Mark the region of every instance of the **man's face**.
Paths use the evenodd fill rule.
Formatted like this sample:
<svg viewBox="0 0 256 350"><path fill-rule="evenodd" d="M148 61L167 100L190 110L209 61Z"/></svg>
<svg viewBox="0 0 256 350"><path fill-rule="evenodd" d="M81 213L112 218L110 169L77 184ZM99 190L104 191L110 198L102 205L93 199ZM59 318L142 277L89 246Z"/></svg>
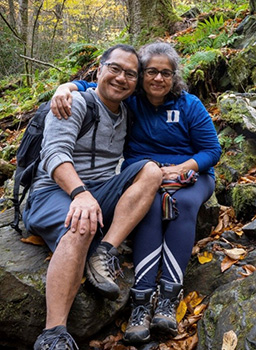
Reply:
<svg viewBox="0 0 256 350"><path fill-rule="evenodd" d="M138 72L138 59L133 53L124 51L121 49L117 49L112 51L109 57L104 64L99 67L98 74L98 86L96 91L102 101L108 108L114 112L119 105L121 101L125 99L133 93L135 89L137 83L137 79L132 79L132 75ZM116 70L115 67L120 70L119 74L115 73ZM110 66L107 65L110 63L114 64ZM110 68L113 66L113 69Z"/></svg>

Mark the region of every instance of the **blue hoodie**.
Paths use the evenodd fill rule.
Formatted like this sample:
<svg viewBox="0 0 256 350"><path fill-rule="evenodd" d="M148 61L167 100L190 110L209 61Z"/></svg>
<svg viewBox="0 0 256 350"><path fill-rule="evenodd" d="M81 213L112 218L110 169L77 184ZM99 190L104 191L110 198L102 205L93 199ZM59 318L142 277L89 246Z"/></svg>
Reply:
<svg viewBox="0 0 256 350"><path fill-rule="evenodd" d="M214 171L213 167L219 160L221 153L221 149L215 128L210 116L206 109L200 100L195 96L184 91L179 98L168 100L162 105L156 107L150 103L146 97L139 95L133 95L126 100L127 103L134 113L135 117L128 146L124 152L124 159L122 169L131 164L145 158L149 158L164 164L180 164L192 158L197 162L200 173L207 173L214 177ZM96 86L96 83L88 83L85 81L74 81L79 90L85 91L88 87Z"/></svg>

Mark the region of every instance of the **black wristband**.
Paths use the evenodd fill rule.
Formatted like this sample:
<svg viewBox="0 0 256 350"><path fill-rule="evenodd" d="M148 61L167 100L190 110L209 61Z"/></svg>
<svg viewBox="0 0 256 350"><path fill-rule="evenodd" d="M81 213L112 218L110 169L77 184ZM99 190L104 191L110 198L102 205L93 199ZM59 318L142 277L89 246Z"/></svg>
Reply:
<svg viewBox="0 0 256 350"><path fill-rule="evenodd" d="M76 195L80 193L88 190L86 186L84 185L82 186L80 186L76 188L72 191L70 195L72 201L74 199Z"/></svg>

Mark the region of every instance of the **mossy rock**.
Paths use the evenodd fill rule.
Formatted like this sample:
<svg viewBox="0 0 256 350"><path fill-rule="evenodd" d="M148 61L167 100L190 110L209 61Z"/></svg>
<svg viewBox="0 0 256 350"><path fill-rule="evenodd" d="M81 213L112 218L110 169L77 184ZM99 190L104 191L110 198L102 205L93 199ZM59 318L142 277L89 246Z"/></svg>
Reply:
<svg viewBox="0 0 256 350"><path fill-rule="evenodd" d="M256 210L256 184L237 184L231 191L232 205L235 211L237 219L241 219L248 220L252 219L255 214Z"/></svg>
<svg viewBox="0 0 256 350"><path fill-rule="evenodd" d="M255 72L256 68L256 46L252 45L245 49L244 49L233 58L229 62L228 72L231 82L233 86L236 91L241 92L248 91L248 89L256 85L256 78L255 80L256 74Z"/></svg>

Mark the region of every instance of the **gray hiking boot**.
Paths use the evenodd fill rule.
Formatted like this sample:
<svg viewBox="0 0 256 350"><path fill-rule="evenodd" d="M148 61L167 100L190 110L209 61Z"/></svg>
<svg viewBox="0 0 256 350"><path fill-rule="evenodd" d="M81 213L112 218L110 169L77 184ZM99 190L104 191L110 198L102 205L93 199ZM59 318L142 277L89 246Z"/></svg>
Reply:
<svg viewBox="0 0 256 350"><path fill-rule="evenodd" d="M123 339L126 343L142 343L147 342L150 338L150 332L149 328L152 317L153 311L153 307L152 303L154 294L153 289L141 290L137 290L132 288L131 290L132 308L132 312L130 317L128 323Z"/></svg>
<svg viewBox="0 0 256 350"><path fill-rule="evenodd" d="M118 253L117 249L113 246L108 252L106 247L100 244L96 250L89 259L86 265L86 272L88 280L93 285L95 289L105 297L111 300L116 300L120 294L120 290L118 286L114 281L117 277L121 270L119 264L119 260L117 257Z"/></svg>
<svg viewBox="0 0 256 350"><path fill-rule="evenodd" d="M158 299L156 307L152 321L150 327L151 330L163 333L172 334L170 335L175 336L178 334L176 316L176 310L183 292L182 285L169 282L164 280L160 280Z"/></svg>
<svg viewBox="0 0 256 350"><path fill-rule="evenodd" d="M79 349L76 343L72 337L67 331L65 326L58 326L48 330L44 330L42 334L38 336L38 337L34 345L34 350L77 350Z"/></svg>

